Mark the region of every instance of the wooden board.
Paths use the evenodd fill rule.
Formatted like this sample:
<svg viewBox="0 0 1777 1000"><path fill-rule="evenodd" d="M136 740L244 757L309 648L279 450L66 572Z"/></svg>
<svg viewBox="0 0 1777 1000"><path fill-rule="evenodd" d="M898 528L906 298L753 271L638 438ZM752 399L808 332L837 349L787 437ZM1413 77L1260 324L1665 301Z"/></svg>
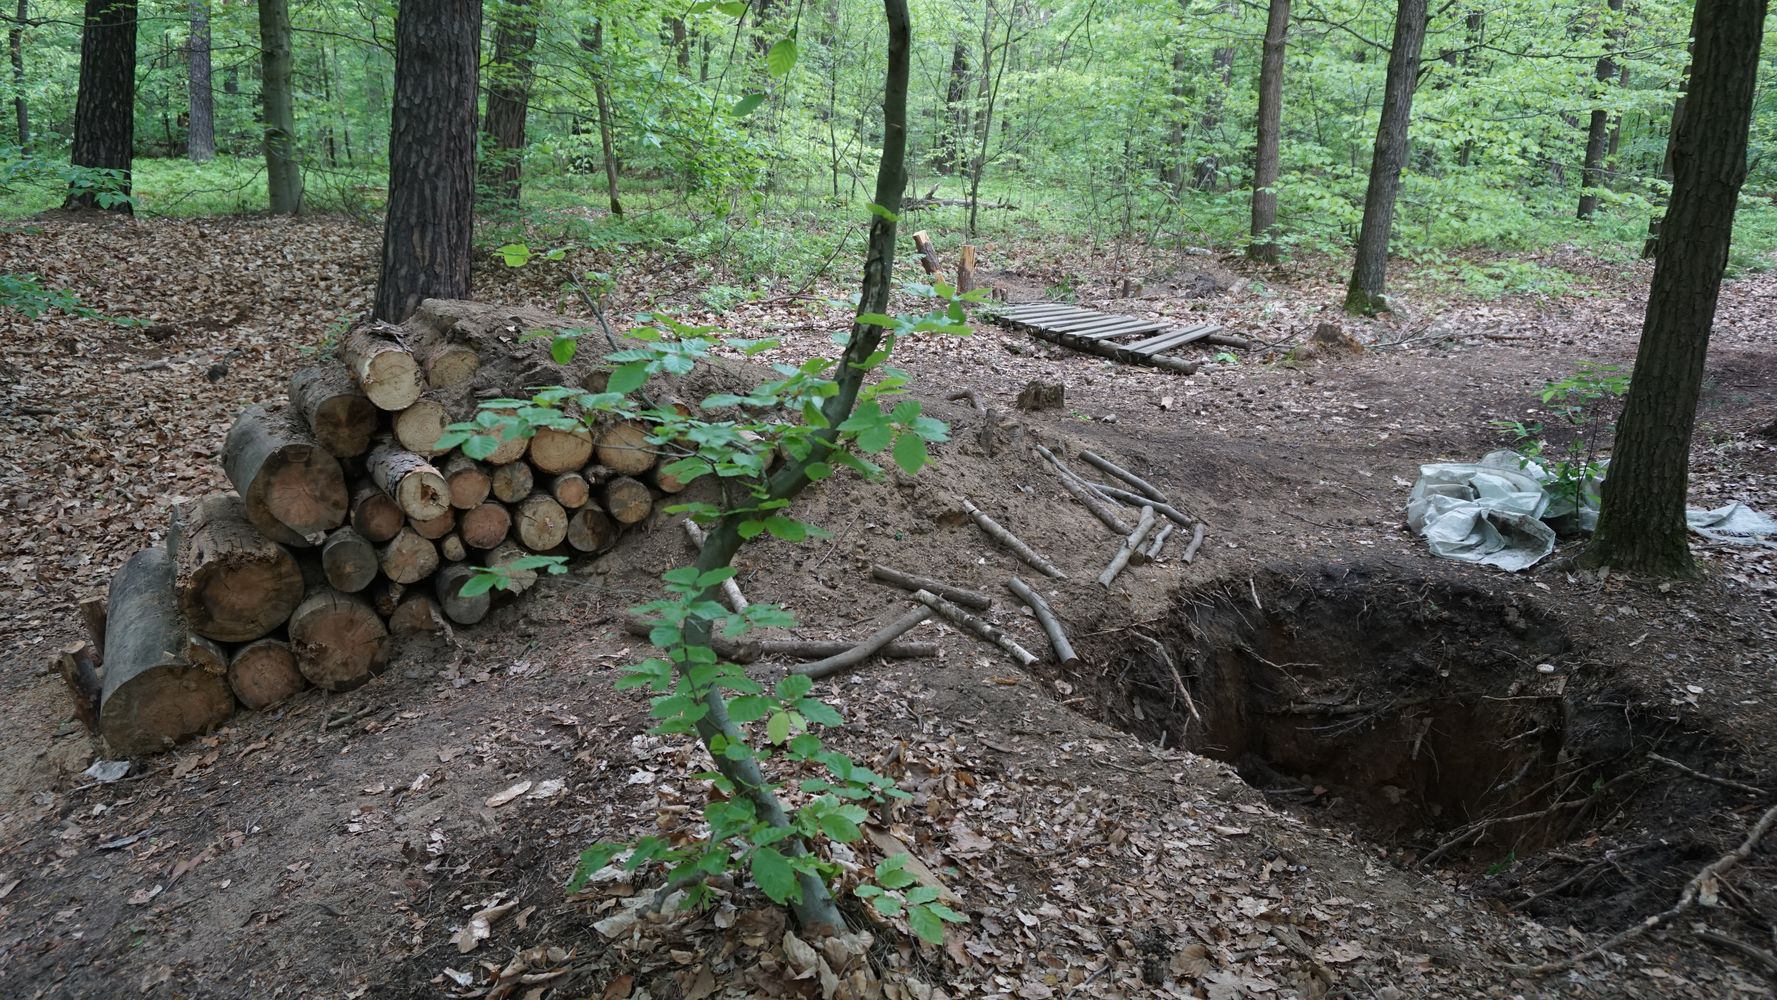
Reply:
<svg viewBox="0 0 1777 1000"><path fill-rule="evenodd" d="M1072 349L1127 363L1154 365L1187 374L1196 370L1197 363L1160 355L1164 350L1217 337L1221 328L1211 323L1169 328L1164 321L1148 320L1123 314L1107 313L1059 303L1024 303L1012 307L992 317L995 322L1025 330L1035 337ZM1118 338L1152 335L1133 343L1114 343Z"/></svg>
<svg viewBox="0 0 1777 1000"><path fill-rule="evenodd" d="M1200 324L1195 326L1172 329L1148 339L1124 346L1129 350L1145 354L1153 354L1164 350L1168 350L1206 338L1220 330L1220 326L1213 324Z"/></svg>

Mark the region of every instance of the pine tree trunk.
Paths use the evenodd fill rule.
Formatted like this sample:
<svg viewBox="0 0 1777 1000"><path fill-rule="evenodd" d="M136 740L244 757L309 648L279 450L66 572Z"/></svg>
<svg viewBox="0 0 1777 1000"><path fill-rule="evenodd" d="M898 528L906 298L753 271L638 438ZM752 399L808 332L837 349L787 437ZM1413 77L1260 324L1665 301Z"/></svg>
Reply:
<svg viewBox="0 0 1777 1000"><path fill-rule="evenodd" d="M486 108L483 120L484 142L480 175L484 198L515 209L520 201L523 153L525 148L529 95L533 77L533 51L537 36L537 20L528 0L508 0L496 8L493 64L489 67Z"/></svg>
<svg viewBox="0 0 1777 1000"><path fill-rule="evenodd" d="M23 55L23 28L29 17L28 0L18 0L16 7L16 20L8 35L8 41L12 75L14 112L18 144L22 152L29 154L32 148L29 109L25 91L26 77Z"/></svg>
<svg viewBox="0 0 1777 1000"><path fill-rule="evenodd" d="M270 211L279 214L294 214L299 210L302 184L297 161L293 105L291 29L287 0L258 0L258 10L262 55L262 105L264 120L264 145Z"/></svg>
<svg viewBox="0 0 1777 1000"><path fill-rule="evenodd" d="M190 0L190 28L188 44L188 108L187 155L193 162L204 163L215 157L214 121L214 105L212 83L211 34L207 0Z"/></svg>
<svg viewBox="0 0 1777 1000"><path fill-rule="evenodd" d="M1290 0L1270 0L1260 72L1257 133L1251 214L1251 240L1248 253L1251 258L1267 263L1277 263L1279 251L1275 238L1277 200L1275 188L1280 172L1280 147L1282 100L1287 35L1290 19Z"/></svg>
<svg viewBox="0 0 1777 1000"><path fill-rule="evenodd" d="M1679 121L1671 141L1674 180L1628 400L1616 436L1597 531L1585 557L1589 563L1653 575L1690 575L1696 570L1689 550L1685 514L1690 446L1712 323L1730 246L1735 209L1747 169L1748 138L1767 0L1698 0L1693 23L1693 65L1685 115Z"/></svg>
<svg viewBox="0 0 1777 1000"><path fill-rule="evenodd" d="M86 0L71 158L72 166L121 171L120 193L129 194L133 153L137 15L136 0ZM99 198L90 186L77 181L71 188L65 207L73 209L99 207ZM134 210L127 198L110 205L110 209L128 214Z"/></svg>
<svg viewBox="0 0 1777 1000"><path fill-rule="evenodd" d="M1388 308L1384 294L1389 243L1401 174L1406 162L1411 108L1427 21L1427 0L1399 0L1383 101L1365 199L1365 206L1345 308L1351 314L1372 315Z"/></svg>
<svg viewBox="0 0 1777 1000"><path fill-rule="evenodd" d="M1598 191L1605 185L1605 165L1609 146L1612 115L1603 108L1592 110L1589 121L1582 171L1582 188L1576 216L1582 220L1591 220L1597 209L1599 200ZM1595 78L1601 89L1618 75L1618 69L1612 54L1608 52L1598 59L1595 68ZM1622 10L1623 0L1606 0L1613 16ZM1613 24L1607 35L1613 43L1621 38L1621 30Z"/></svg>
<svg viewBox="0 0 1777 1000"><path fill-rule="evenodd" d="M468 298L470 285L481 3L477 0L401 0L396 26L396 78L391 129L389 197L375 309L376 318L399 324L426 298Z"/></svg>

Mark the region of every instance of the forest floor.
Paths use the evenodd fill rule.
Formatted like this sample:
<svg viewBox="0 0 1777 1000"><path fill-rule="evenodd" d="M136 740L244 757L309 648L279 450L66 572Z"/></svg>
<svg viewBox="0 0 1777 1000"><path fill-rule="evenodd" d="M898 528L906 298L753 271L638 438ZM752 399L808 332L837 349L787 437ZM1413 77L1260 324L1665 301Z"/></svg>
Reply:
<svg viewBox="0 0 1777 1000"><path fill-rule="evenodd" d="M1435 560L1401 525L1407 490L1422 462L1471 460L1503 443L1488 421L1537 411L1536 390L1584 360L1631 363L1648 270L1555 253L1546 258L1581 280L1561 298L1406 297L1404 315L1345 327L1372 346L1357 357L1300 361L1285 356L1339 300L1338 262L1311 260L1271 272L1205 256L1074 252L1055 247L983 246L983 269L1016 300L1059 286L1106 309L1208 318L1272 346L1185 377L1054 351L985 324L974 337L904 344L897 355L930 411L952 421L955 438L917 478L822 483L800 508L831 540L750 545L738 560L748 596L789 606L807 637L859 636L900 613L906 596L869 582L873 561L994 593L994 618L1034 651L1047 647L1002 586L1021 566L958 516L965 495L1061 564L1070 577L1044 586L1081 647L1081 668L1020 670L994 650L937 624L914 633L941 642L939 660L878 662L821 686L849 720L831 742L915 793L884 827L936 871L972 919L932 950L878 925L870 958L887 996L1720 997L1772 995L1777 862L1768 846L1704 891L1708 906L1573 971L1538 979L1514 967L1560 959L1671 905L1692 875L1740 843L1777 788L1777 560L1770 551L1701 546L1706 578L1673 585L1569 571L1556 558L1520 576ZM163 531L171 504L225 486L215 458L232 417L245 403L281 396L286 375L370 299L379 234L339 219L77 220L49 217L0 237L0 271L31 270L133 328L62 316L0 319L0 652L0 983L5 997L569 997L844 996L753 888L726 884L713 911L626 922L622 902L649 886L605 879L570 899L561 888L585 844L686 827L701 805L687 746L649 733L645 698L610 683L638 651L621 620L688 551L670 520L449 638L407 641L387 675L348 695L306 694L103 784L81 774L102 750L78 725L45 657L80 631L72 604ZM1693 505L1777 504L1777 276L1762 274L1725 289L1693 454ZM1091 582L1117 540L1068 498L1030 446L1095 449L1147 478L1210 525L1202 552L1128 570L1108 592ZM784 338L773 360L825 353L845 311L822 298L783 296L720 317L737 334ZM683 263L667 256L619 275L614 314L696 300ZM479 272L477 298L574 310L545 268ZM1022 414L1011 401L1033 377L1065 383L1065 409ZM993 418L943 397L972 388ZM1143 282L1145 298L1114 298L1125 277ZM843 297L851 267L814 291Z"/></svg>

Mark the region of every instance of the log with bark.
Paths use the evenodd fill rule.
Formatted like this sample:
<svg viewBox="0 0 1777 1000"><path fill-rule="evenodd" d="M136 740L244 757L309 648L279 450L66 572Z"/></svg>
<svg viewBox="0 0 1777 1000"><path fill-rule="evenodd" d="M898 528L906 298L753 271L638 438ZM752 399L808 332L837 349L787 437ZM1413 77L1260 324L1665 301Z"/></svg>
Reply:
<svg viewBox="0 0 1777 1000"><path fill-rule="evenodd" d="M1015 574L1008 582L1008 587L1030 608L1049 640L1058 664L1067 668L1078 667L1079 659L1062 625L1042 595Z"/></svg>
<svg viewBox="0 0 1777 1000"><path fill-rule="evenodd" d="M355 593L366 589L377 577L380 567L377 551L373 543L351 527L344 526L331 533L321 547L321 559L325 577L329 585L342 592Z"/></svg>
<svg viewBox="0 0 1777 1000"><path fill-rule="evenodd" d="M387 656L387 629L371 604L357 595L344 594L329 588L318 588L310 593L292 615L289 624L289 643L301 674L314 686L330 691L343 691L359 686L382 668Z"/></svg>
<svg viewBox="0 0 1777 1000"><path fill-rule="evenodd" d="M911 592L927 590L960 605L978 610L989 610L994 602L991 597L980 592L958 587L927 577L909 573L880 564L873 564L871 568L872 578Z"/></svg>
<svg viewBox="0 0 1777 1000"><path fill-rule="evenodd" d="M1004 651L1022 666L1029 667L1038 662L1038 658L1019 644L1009 635L993 624L969 614L958 606L928 591L921 590L914 594L915 599L954 624L974 634Z"/></svg>
<svg viewBox="0 0 1777 1000"><path fill-rule="evenodd" d="M445 461L440 470L447 483L451 506L459 510L471 510L486 501L491 491L491 479L487 471L478 463L461 454L454 454Z"/></svg>
<svg viewBox="0 0 1777 1000"><path fill-rule="evenodd" d="M175 590L178 607L191 633L225 642L241 642L259 638L280 627L304 596L302 569L288 551L259 532L246 516L246 507L233 493L213 495L175 509L166 545L175 565Z"/></svg>
<svg viewBox="0 0 1777 1000"><path fill-rule="evenodd" d="M397 534L405 522L405 515L395 501L373 484L368 484L358 490L351 502L350 525L357 533L372 543L386 542Z"/></svg>
<svg viewBox="0 0 1777 1000"><path fill-rule="evenodd" d="M245 504L248 519L266 537L281 544L303 546L319 544L327 532L345 522L348 499L345 478L338 460L293 420L290 410L258 404L243 410L227 434L222 456L223 469Z"/></svg>
<svg viewBox="0 0 1777 1000"><path fill-rule="evenodd" d="M1098 577L1097 581L1102 587L1109 588L1115 579L1130 562L1136 553L1141 551L1144 543L1156 524L1156 514L1153 506L1143 506L1137 526L1123 542L1115 556Z"/></svg>
<svg viewBox="0 0 1777 1000"><path fill-rule="evenodd" d="M450 510L449 488L441 473L422 457L386 442L373 447L367 460L367 468L375 484L393 499L407 517L417 521L434 519Z"/></svg>
<svg viewBox="0 0 1777 1000"><path fill-rule="evenodd" d="M413 354L402 342L403 335L399 327L375 321L355 327L347 333L339 348L340 359L365 396L379 409L396 412L411 406L426 388L425 379Z"/></svg>
<svg viewBox="0 0 1777 1000"><path fill-rule="evenodd" d="M916 607L855 646L836 654L792 669L791 673L797 673L819 679L860 663L877 653L907 631L925 621L932 613L932 609L923 605Z"/></svg>
<svg viewBox="0 0 1777 1000"><path fill-rule="evenodd" d="M292 406L302 417L316 441L336 457L354 457L368 450L378 427L379 411L339 366L326 365L308 367L298 371L290 378L289 395Z"/></svg>
<svg viewBox="0 0 1777 1000"><path fill-rule="evenodd" d="M233 711L234 698L224 677L191 664L186 654L188 631L178 612L174 591L175 563L161 546L138 551L113 578L109 590L104 672L100 703L100 725L107 741L117 752L132 755L159 751L223 724Z"/></svg>
<svg viewBox="0 0 1777 1000"><path fill-rule="evenodd" d="M262 710L278 705L305 688L307 682L298 666L296 656L287 642L271 637L247 644L236 651L228 665L227 676L229 685L242 705L252 710Z"/></svg>
<svg viewBox="0 0 1777 1000"><path fill-rule="evenodd" d="M1027 564L1053 578L1064 579L1067 575L1051 562L994 520L969 500L965 498L962 502L964 510L983 532L1009 549Z"/></svg>

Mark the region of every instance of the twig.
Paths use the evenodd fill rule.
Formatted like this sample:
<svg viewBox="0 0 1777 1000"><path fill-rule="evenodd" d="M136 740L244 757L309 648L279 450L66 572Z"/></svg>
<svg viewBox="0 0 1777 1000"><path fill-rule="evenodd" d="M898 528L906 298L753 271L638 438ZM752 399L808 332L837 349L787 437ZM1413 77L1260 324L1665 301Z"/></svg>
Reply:
<svg viewBox="0 0 1777 1000"><path fill-rule="evenodd" d="M1082 450L1080 454L1081 459L1097 468L1101 471L1122 481L1150 500L1163 504L1168 502L1167 496L1151 484L1117 465L1090 451Z"/></svg>
<svg viewBox="0 0 1777 1000"><path fill-rule="evenodd" d="M820 679L868 659L901 635L930 617L932 609L923 605L918 606L875 633L857 645L841 653L794 668L791 672Z"/></svg>
<svg viewBox="0 0 1777 1000"><path fill-rule="evenodd" d="M1020 645L1002 630L985 621L967 613L959 607L929 591L921 590L914 594L915 599L956 625L969 631L1000 648L1023 666L1028 668L1038 662L1038 658Z"/></svg>
<svg viewBox="0 0 1777 1000"><path fill-rule="evenodd" d="M864 508L860 507L852 519L818 560L809 567L810 572L820 567L837 549L844 540L863 513Z"/></svg>
<svg viewBox="0 0 1777 1000"><path fill-rule="evenodd" d="M1008 582L1008 586L1031 610L1046 634L1059 664L1070 669L1078 665L1079 659L1059 621L1043 597L1015 574Z"/></svg>
<svg viewBox="0 0 1777 1000"><path fill-rule="evenodd" d="M992 607L993 599L984 593L954 586L931 578L905 572L880 564L873 564L871 568L872 578L911 592L927 590L958 604L978 610L986 610Z"/></svg>
<svg viewBox="0 0 1777 1000"><path fill-rule="evenodd" d="M1731 937L1705 929L1694 930L1695 936L1700 940L1735 952L1763 966L1764 971L1767 976L1777 977L1777 955Z"/></svg>
<svg viewBox="0 0 1777 1000"><path fill-rule="evenodd" d="M1670 922L1694 906L1706 886L1715 882L1746 858L1777 822L1777 806L1772 806L1757 821L1740 845L1701 870L1689 881L1672 907L1646 918L1594 947L1565 959L1533 966L1511 968L1523 974L1541 976L1567 971L1588 960L1600 956Z"/></svg>
<svg viewBox="0 0 1777 1000"><path fill-rule="evenodd" d="M1129 562L1131 557L1139 550L1156 523L1155 509L1151 506L1144 506L1136 528L1123 542L1114 558L1099 575L1096 582L1108 589L1116 578Z"/></svg>
<svg viewBox="0 0 1777 1000"><path fill-rule="evenodd" d="M1104 484L1088 483L1090 487L1110 499L1118 501L1132 507L1151 506L1159 514L1181 526L1189 527L1195 524L1195 520L1173 506L1162 501L1156 501L1139 494Z"/></svg>
<svg viewBox="0 0 1777 1000"><path fill-rule="evenodd" d="M721 589L728 601L731 609L736 612L743 612L749 607L749 603L740 590L735 578L731 576L722 582ZM697 550L701 551L705 544L707 537L701 527L688 517L682 522L685 532Z"/></svg>
<svg viewBox="0 0 1777 1000"><path fill-rule="evenodd" d="M1649 751L1647 758L1652 761L1674 769L1697 779L1760 797L1766 796L1766 792L1762 789L1730 779L1719 777L1695 770L1680 762Z"/></svg>
<svg viewBox="0 0 1777 1000"><path fill-rule="evenodd" d="M1163 644L1158 640L1138 630L1133 633L1153 645L1170 672L1177 691L1184 702L1191 716L1201 726L1205 723L1185 682L1175 663Z"/></svg>
<svg viewBox="0 0 1777 1000"><path fill-rule="evenodd" d="M1206 528L1204 524L1200 522L1195 525L1192 538L1181 558L1185 563L1190 564L1195 557L1205 538Z"/></svg>
<svg viewBox="0 0 1777 1000"><path fill-rule="evenodd" d="M1159 531L1154 533L1152 540L1144 552L1147 559L1152 560L1157 559L1165 543L1176 527L1175 523L1169 522L1161 526Z"/></svg>
<svg viewBox="0 0 1777 1000"><path fill-rule="evenodd" d="M971 518L985 533L1010 549L1021 559L1044 574L1057 579L1065 579L1067 575L1046 558L1034 550L996 522L965 497L961 504Z"/></svg>
<svg viewBox="0 0 1777 1000"><path fill-rule="evenodd" d="M1045 446L1037 445L1037 451L1052 465L1065 489L1072 495L1109 529L1118 535L1127 536L1131 530L1102 499L1093 492L1064 462Z"/></svg>

